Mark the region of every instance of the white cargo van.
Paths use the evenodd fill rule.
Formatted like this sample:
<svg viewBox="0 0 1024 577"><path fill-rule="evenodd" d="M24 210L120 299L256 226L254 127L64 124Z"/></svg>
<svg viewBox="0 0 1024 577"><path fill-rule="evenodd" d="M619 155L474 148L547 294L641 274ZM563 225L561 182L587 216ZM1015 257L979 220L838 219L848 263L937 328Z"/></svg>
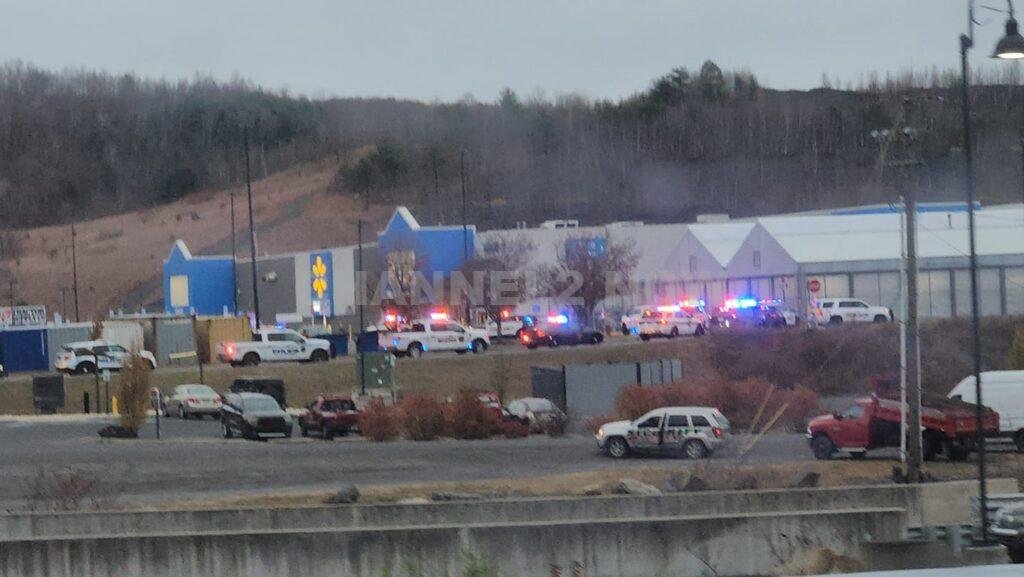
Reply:
<svg viewBox="0 0 1024 577"><path fill-rule="evenodd" d="M986 371L981 373L982 393L982 403L999 414L1000 422L1000 436L1013 439L1019 452L1024 452L1024 371ZM950 399L959 399L969 403L975 403L975 380L973 374L959 382L948 395Z"/></svg>

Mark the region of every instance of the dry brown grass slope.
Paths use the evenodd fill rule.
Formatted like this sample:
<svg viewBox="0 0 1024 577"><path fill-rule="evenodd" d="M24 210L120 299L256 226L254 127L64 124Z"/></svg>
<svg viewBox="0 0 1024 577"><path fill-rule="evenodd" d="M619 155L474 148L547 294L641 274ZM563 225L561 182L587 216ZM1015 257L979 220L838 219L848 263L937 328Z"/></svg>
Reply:
<svg viewBox="0 0 1024 577"><path fill-rule="evenodd" d="M158 303L162 298L162 265L175 239L183 239L194 254L213 254L230 252L230 189L198 191L177 202L147 209L83 222L76 224L80 306L82 318L106 313L108 309ZM259 254L270 254L355 243L358 218L371 223L371 232L384 222L393 207L373 206L366 210L351 197L327 192L339 164L335 159L294 167L252 182ZM10 270L16 279L15 300L45 305L52 311L62 311L62 286L67 288L67 314L73 317L71 236L69 226L49 226L15 231L21 247L21 258L0 262L0 269ZM245 185L234 187L238 252L240 257L248 257ZM7 286L0 301L7 305Z"/></svg>

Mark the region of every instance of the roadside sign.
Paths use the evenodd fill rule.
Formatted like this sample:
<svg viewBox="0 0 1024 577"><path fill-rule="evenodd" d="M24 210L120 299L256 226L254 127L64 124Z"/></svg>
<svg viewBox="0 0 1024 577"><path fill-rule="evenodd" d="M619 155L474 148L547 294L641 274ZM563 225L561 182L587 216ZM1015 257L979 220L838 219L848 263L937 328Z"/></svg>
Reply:
<svg viewBox="0 0 1024 577"><path fill-rule="evenodd" d="M817 294L820 291L821 287L820 281L816 279L812 279L807 282L807 287L809 292Z"/></svg>
<svg viewBox="0 0 1024 577"><path fill-rule="evenodd" d="M101 374L102 378L102 379L105 383L109 383L111 380L111 373L109 369L103 369Z"/></svg>

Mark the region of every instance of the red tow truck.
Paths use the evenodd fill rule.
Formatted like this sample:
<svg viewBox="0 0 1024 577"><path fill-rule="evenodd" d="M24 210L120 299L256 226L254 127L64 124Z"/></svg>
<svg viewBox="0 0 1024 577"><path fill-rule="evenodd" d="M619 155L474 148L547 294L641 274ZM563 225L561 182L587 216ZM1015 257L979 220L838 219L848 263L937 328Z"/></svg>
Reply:
<svg viewBox="0 0 1024 577"><path fill-rule="evenodd" d="M816 459L828 460L841 450L847 452L854 458L863 458L868 450L900 446L901 416L901 404L899 398L899 382L892 379L874 379L874 393L869 397L860 399L844 411L816 417L808 424L807 437ZM976 405L938 396L922 395L923 458L929 461L942 454L952 461L964 460L974 449L977 428ZM999 433L999 414L985 406L982 426L986 435Z"/></svg>

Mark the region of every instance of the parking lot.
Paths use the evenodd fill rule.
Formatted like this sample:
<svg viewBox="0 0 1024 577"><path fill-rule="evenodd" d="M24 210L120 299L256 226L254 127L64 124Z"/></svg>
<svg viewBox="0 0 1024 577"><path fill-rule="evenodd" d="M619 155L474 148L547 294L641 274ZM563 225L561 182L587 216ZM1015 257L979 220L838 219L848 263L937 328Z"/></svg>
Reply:
<svg viewBox="0 0 1024 577"><path fill-rule="evenodd" d="M222 439L217 421L162 419L162 440L156 440L152 419L141 432L141 440L101 440L95 433L106 421L79 417L72 420L0 420L0 506L13 507L22 502L41 466L52 471L72 469L84 472L98 481L96 498L118 501L154 501L209 498L232 494L327 490L346 484L378 484L520 478L588 471L606 468L653 466L690 466L687 462L675 458L611 459L598 452L590 435L570 435L559 439L536 435L527 439L496 439L483 441L456 441L371 443L356 436L327 441L297 437L264 443ZM765 438L747 457L748 462L802 461L814 459L800 434L773 434ZM737 449L747 443L746 436L739 436L713 459L736 459Z"/></svg>

